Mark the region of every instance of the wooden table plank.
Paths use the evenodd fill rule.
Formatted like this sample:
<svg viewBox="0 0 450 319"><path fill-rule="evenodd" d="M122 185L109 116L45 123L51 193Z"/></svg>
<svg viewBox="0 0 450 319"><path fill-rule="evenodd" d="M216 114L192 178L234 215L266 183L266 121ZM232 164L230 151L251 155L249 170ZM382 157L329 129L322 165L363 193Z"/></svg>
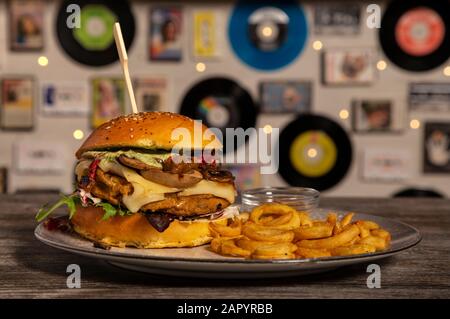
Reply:
<svg viewBox="0 0 450 319"><path fill-rule="evenodd" d="M59 298L63 297L96 298L112 297L123 298L275 298L450 298L450 200L434 199L377 199L355 198L325 198L321 200L321 207L351 210L384 216L403 221L416 227L422 232L423 240L420 245L398 255L379 262L382 272L382 289L367 289L366 284L366 264L342 268L332 272L305 277L259 280L204 280L167 277L136 273L116 268L103 262L59 251L41 243L34 238L33 231L35 224L33 218L38 206L56 197L47 195L1 195L0 200L0 298L20 297L33 298ZM66 289L66 266L73 263L80 265L82 272L82 289Z"/></svg>

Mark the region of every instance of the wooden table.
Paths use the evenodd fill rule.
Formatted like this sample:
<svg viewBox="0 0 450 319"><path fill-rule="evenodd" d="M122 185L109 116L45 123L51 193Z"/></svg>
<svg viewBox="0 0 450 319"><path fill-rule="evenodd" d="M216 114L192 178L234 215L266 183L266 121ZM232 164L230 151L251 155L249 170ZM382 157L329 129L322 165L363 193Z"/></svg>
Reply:
<svg viewBox="0 0 450 319"><path fill-rule="evenodd" d="M360 265L342 268L328 273L296 278L245 281L246 280L200 280L155 276L122 270L103 262L60 251L42 244L34 238L33 231L35 226L34 215L39 206L54 199L55 195L0 195L0 298L28 298L32 297L45 298L73 297L84 298L250 298L426 298L450 298L450 200L432 199L393 199L325 198L321 200L321 207L352 210L385 216L411 224L421 231L423 239L419 245L398 255L379 262L381 269L381 289L368 289L366 285L367 276L366 265ZM66 266L74 263L81 266L81 289L66 289Z"/></svg>

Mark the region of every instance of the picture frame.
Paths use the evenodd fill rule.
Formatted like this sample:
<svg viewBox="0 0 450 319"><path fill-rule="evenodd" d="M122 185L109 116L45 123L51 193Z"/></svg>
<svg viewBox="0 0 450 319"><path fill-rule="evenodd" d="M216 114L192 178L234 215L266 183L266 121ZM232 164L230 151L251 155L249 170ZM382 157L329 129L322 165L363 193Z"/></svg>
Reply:
<svg viewBox="0 0 450 319"><path fill-rule="evenodd" d="M0 82L1 87L0 110L0 128L3 130L31 130L34 128L35 87L36 83L34 77L30 76L6 76Z"/></svg>
<svg viewBox="0 0 450 319"><path fill-rule="evenodd" d="M91 112L90 116L92 128L97 128L102 124L114 118L125 114L126 109L125 90L125 83L122 77L99 77L91 79Z"/></svg>
<svg viewBox="0 0 450 319"><path fill-rule="evenodd" d="M11 51L41 51L44 47L44 15L45 3L41 0L11 0L9 3L9 45Z"/></svg>
<svg viewBox="0 0 450 319"><path fill-rule="evenodd" d="M89 92L88 83L83 81L46 81L41 86L41 96L40 113L46 116L87 116L89 113L89 97L88 99Z"/></svg>
<svg viewBox="0 0 450 319"><path fill-rule="evenodd" d="M398 119L399 115L394 113L394 106L392 101L387 99L354 99L351 104L351 123L353 132L362 133L390 133L397 132L401 130L399 126L401 119Z"/></svg>
<svg viewBox="0 0 450 319"><path fill-rule="evenodd" d="M262 185L262 180L260 170L260 164L227 164L226 169L230 171L235 177L235 181L234 181L237 191L241 191L249 189L261 187Z"/></svg>
<svg viewBox="0 0 450 319"><path fill-rule="evenodd" d="M349 48L345 49L330 49L322 53L322 84L328 86L366 86L372 84L375 80L376 76L375 65L375 56L373 48Z"/></svg>
<svg viewBox="0 0 450 319"><path fill-rule="evenodd" d="M412 168L411 165L411 158L412 156L410 150L405 148L379 147L366 147L361 155L362 156L361 171L361 179L366 182L396 182L406 180L411 177Z"/></svg>
<svg viewBox="0 0 450 319"><path fill-rule="evenodd" d="M441 113L450 112L450 83L446 82L416 82L412 83L409 83L408 90L408 102L409 110L412 112Z"/></svg>
<svg viewBox="0 0 450 319"><path fill-rule="evenodd" d="M313 85L311 81L291 80L273 80L271 81L264 81L260 82L259 87L260 109L262 113L306 113L311 111L312 105L312 93Z"/></svg>
<svg viewBox="0 0 450 319"><path fill-rule="evenodd" d="M445 122L426 122L424 126L423 149L423 173L450 174L450 121Z"/></svg>
<svg viewBox="0 0 450 319"><path fill-rule="evenodd" d="M220 16L213 10L203 9L199 9L192 12L192 55L195 60L202 59L218 59L221 53L220 42L218 41L219 37L219 28L218 28Z"/></svg>
<svg viewBox="0 0 450 319"><path fill-rule="evenodd" d="M149 48L149 60L154 61L170 61L177 62L182 60L183 56L183 12L180 6L155 6L150 9L150 25L148 46Z"/></svg>
<svg viewBox="0 0 450 319"><path fill-rule="evenodd" d="M66 144L55 140L50 142L47 140L29 139L26 139L15 142L13 145L13 165L15 173L19 175L62 175L66 169L66 161L68 152Z"/></svg>
<svg viewBox="0 0 450 319"><path fill-rule="evenodd" d="M169 111L168 97L167 90L168 89L167 80L163 77L156 77L152 78L138 78L134 80L134 86L135 90L136 102L139 107L141 111L145 112L158 111Z"/></svg>
<svg viewBox="0 0 450 319"><path fill-rule="evenodd" d="M314 31L315 35L337 36L354 35L360 33L361 17L361 6L357 3L341 3L343 2L329 3L321 2L314 5L313 21Z"/></svg>

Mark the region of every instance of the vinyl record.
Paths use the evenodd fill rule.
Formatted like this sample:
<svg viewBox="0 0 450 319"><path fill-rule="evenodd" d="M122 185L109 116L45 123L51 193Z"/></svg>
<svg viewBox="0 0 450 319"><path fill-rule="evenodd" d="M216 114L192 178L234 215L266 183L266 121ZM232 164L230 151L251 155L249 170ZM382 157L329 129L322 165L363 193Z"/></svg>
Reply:
<svg viewBox="0 0 450 319"><path fill-rule="evenodd" d="M287 125L282 131L279 138L279 173L287 183L294 186L309 187L319 190L325 190L330 188L337 184L346 174L350 166L352 158L352 147L348 136L341 126L337 123L323 116L311 115L302 115Z"/></svg>
<svg viewBox="0 0 450 319"><path fill-rule="evenodd" d="M209 78L196 83L188 92L183 99L182 104L180 109L180 113L194 119L200 120L208 127L220 129L223 135L224 152L233 151L226 148L226 128L241 128L246 129L255 126L257 113L257 109L249 93L233 80L225 78ZM235 141L234 146L234 151L241 145Z"/></svg>
<svg viewBox="0 0 450 319"><path fill-rule="evenodd" d="M60 44L64 50L71 58L80 63L91 66L102 66L110 64L119 59L114 39L113 30L113 26L116 21L120 23L125 45L128 50L133 40L135 31L135 23L131 10L127 1L123 0L114 1L102 0L68 0L63 2L58 12L56 27L57 36ZM81 8L79 19L76 18L75 4Z"/></svg>
<svg viewBox="0 0 450 319"><path fill-rule="evenodd" d="M387 57L395 64L401 68L410 71L427 71L442 65L450 56L450 0L411 0L405 1L397 0L391 2L384 13L381 24L379 35L382 48Z"/></svg>
<svg viewBox="0 0 450 319"><path fill-rule="evenodd" d="M257 2L241 0L237 4L233 11L229 24L228 32L231 45L236 55L246 64L257 69L268 71L278 69L287 65L296 59L301 52L305 44L307 36L307 25L305 15L303 11L296 1L279 1L281 2L263 0Z"/></svg>

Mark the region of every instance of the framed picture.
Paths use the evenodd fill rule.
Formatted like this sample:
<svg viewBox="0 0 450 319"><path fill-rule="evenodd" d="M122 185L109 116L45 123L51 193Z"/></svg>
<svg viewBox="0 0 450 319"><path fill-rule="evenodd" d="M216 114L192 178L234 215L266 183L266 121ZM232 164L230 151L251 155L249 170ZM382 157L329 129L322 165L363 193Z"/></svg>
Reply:
<svg viewBox="0 0 450 319"><path fill-rule="evenodd" d="M210 10L199 10L193 12L193 54L194 58L215 58L219 56L218 37L217 16L214 11Z"/></svg>
<svg viewBox="0 0 450 319"><path fill-rule="evenodd" d="M261 187L262 183L261 179L260 166L256 164L242 164L240 165L227 165L227 169L235 176L235 185L238 192L249 189L254 188Z"/></svg>
<svg viewBox="0 0 450 319"><path fill-rule="evenodd" d="M6 194L8 191L8 169L5 167L0 167L0 194Z"/></svg>
<svg viewBox="0 0 450 319"><path fill-rule="evenodd" d="M14 165L15 171L19 174L62 174L66 168L66 157L68 153L65 143L54 141L50 142L41 140L23 140L25 141L16 142L13 146Z"/></svg>
<svg viewBox="0 0 450 319"><path fill-rule="evenodd" d="M409 150L405 149L383 148L377 148L366 148L363 153L362 174L363 180L370 181L387 181L385 182L405 180L410 177L412 169L411 166L411 160L412 156Z"/></svg>
<svg viewBox="0 0 450 319"><path fill-rule="evenodd" d="M353 35L360 32L361 6L357 3L347 3L338 2L334 3L319 3L314 6L314 32L318 35Z"/></svg>
<svg viewBox="0 0 450 319"><path fill-rule="evenodd" d="M450 122L429 122L425 123L423 152L424 156L423 164L425 173L450 173Z"/></svg>
<svg viewBox="0 0 450 319"><path fill-rule="evenodd" d="M87 82L74 82L56 81L54 82L47 82L42 85L42 97L41 112L45 115L54 115L77 116L83 116L89 114L88 87Z"/></svg>
<svg viewBox="0 0 450 319"><path fill-rule="evenodd" d="M312 104L312 82L296 81L265 81L260 83L260 103L261 111L267 113L294 113L309 112Z"/></svg>
<svg viewBox="0 0 450 319"><path fill-rule="evenodd" d="M123 78L117 78L103 77L101 78L96 78L92 80L92 99L91 122L91 127L96 128L107 121L118 116L125 114L125 84Z"/></svg>
<svg viewBox="0 0 450 319"><path fill-rule="evenodd" d="M410 111L425 112L450 112L450 83L429 83L410 83L409 86L409 95L408 93L409 107Z"/></svg>
<svg viewBox="0 0 450 319"><path fill-rule="evenodd" d="M367 85L372 83L375 78L374 57L374 49L366 48L360 49L335 49L324 52L322 56L322 80L325 85Z"/></svg>
<svg viewBox="0 0 450 319"><path fill-rule="evenodd" d="M10 15L9 13L10 21L10 30L9 34L10 38L10 48L14 51L35 51L42 50L44 46L43 21L44 19L44 4L42 0L13 0L9 2Z"/></svg>
<svg viewBox="0 0 450 319"><path fill-rule="evenodd" d="M394 126L394 115L392 103L390 100L355 100L352 104L352 127L354 132L390 132L396 130Z"/></svg>
<svg viewBox="0 0 450 319"><path fill-rule="evenodd" d="M137 104L141 111L147 112L156 111L168 111L167 90L167 84L166 79L162 78L143 78L134 80L135 86L135 93Z"/></svg>
<svg viewBox="0 0 450 319"><path fill-rule="evenodd" d="M7 78L4 78L1 83L1 104L0 125L2 129L9 130L28 130L33 128L34 118L34 79L31 77L11 77Z"/></svg>
<svg viewBox="0 0 450 319"><path fill-rule="evenodd" d="M178 7L153 7L150 12L150 22L149 56L151 60L174 61L180 61L182 58L182 10Z"/></svg>

